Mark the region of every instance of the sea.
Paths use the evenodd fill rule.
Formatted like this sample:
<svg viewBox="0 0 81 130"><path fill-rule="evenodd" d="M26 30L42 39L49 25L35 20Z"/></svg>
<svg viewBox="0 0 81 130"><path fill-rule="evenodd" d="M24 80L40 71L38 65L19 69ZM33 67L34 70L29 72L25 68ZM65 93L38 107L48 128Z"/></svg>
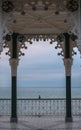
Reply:
<svg viewBox="0 0 81 130"><path fill-rule="evenodd" d="M42 98L65 98L66 96L66 89L63 87L18 87L17 90L17 98L39 98L39 96ZM9 87L4 87L2 88L1 86L0 91L0 96L1 100L3 98L11 98L11 88ZM71 94L72 98L81 98L81 87L76 87L78 88L73 87L75 88L71 88Z"/></svg>

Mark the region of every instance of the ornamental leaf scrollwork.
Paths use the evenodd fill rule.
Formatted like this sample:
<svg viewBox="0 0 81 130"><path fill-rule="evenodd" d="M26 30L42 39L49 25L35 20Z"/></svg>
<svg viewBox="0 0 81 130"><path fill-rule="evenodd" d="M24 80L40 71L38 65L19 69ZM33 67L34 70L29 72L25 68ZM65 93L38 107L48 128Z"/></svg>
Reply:
<svg viewBox="0 0 81 130"><path fill-rule="evenodd" d="M13 12L14 7L13 2L9 0L6 0L2 2L2 10L7 13L11 12L12 10Z"/></svg>

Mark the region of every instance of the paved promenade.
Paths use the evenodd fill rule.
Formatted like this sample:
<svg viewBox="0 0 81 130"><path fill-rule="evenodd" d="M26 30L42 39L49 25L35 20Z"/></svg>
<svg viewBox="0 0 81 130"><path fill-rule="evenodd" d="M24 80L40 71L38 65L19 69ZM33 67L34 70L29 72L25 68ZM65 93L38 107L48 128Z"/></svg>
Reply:
<svg viewBox="0 0 81 130"><path fill-rule="evenodd" d="M64 117L59 117L61 118L57 117L22 117L22 118L20 117L18 121L18 123L10 123L10 121L9 117L0 117L0 130L81 130L81 117L76 117L72 118L75 120L71 123L65 123Z"/></svg>

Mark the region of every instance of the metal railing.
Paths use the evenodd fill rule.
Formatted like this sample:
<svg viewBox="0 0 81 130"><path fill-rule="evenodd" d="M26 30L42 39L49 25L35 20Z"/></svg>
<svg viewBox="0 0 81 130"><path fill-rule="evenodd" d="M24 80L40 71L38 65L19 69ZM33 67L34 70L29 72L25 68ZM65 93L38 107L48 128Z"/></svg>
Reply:
<svg viewBox="0 0 81 130"><path fill-rule="evenodd" d="M39 116L54 115L64 115L65 111L65 100L61 99L39 99L41 100L37 99L26 99L28 100L24 99L22 100L18 100L18 109L19 107L18 115L32 115Z"/></svg>
<svg viewBox="0 0 81 130"><path fill-rule="evenodd" d="M65 116L66 108L66 100L64 98L50 99L24 99L20 98L22 99L17 99L17 111L19 116L55 116L53 115L58 116ZM10 117L11 113L11 100L9 99L0 99L0 114L1 116L5 115L5 116L9 115ZM75 99L72 99L72 114L73 116L77 115L75 116L80 116L81 114L81 99L79 98Z"/></svg>

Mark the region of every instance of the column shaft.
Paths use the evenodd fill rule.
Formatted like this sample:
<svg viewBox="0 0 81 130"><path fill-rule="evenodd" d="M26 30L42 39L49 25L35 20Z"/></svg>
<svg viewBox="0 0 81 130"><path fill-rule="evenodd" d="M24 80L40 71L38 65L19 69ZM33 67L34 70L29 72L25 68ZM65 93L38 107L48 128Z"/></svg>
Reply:
<svg viewBox="0 0 81 130"><path fill-rule="evenodd" d="M71 68L72 62L70 50L71 50L70 45L70 35L68 33L64 33L65 39L65 56L64 60L65 58L65 63L63 64L65 64L66 78L66 116L65 121L68 122L72 122L72 116L71 103Z"/></svg>
<svg viewBox="0 0 81 130"><path fill-rule="evenodd" d="M18 34L17 33L13 33L12 36L12 53L10 61L11 69L12 78L11 76L12 80L12 90L11 95L12 93L11 98L11 122L17 122L17 67L18 63L17 50L17 38Z"/></svg>
<svg viewBox="0 0 81 130"><path fill-rule="evenodd" d="M11 97L11 122L17 122L17 93L16 80L16 76L12 76L12 84Z"/></svg>
<svg viewBox="0 0 81 130"><path fill-rule="evenodd" d="M66 122L71 122L72 120L72 115L71 102L71 76L66 76L66 120L65 118Z"/></svg>

